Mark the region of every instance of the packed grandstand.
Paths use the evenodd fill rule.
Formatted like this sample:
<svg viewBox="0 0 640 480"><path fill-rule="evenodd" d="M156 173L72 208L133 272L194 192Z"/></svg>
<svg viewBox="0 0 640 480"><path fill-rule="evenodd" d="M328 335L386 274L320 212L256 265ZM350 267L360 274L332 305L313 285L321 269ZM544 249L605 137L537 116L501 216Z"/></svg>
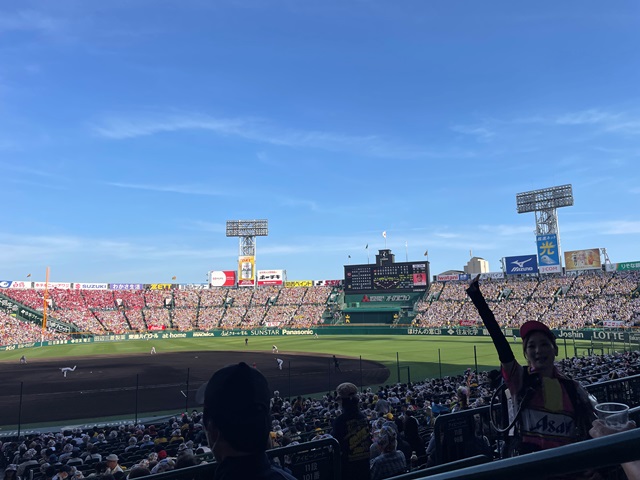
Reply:
<svg viewBox="0 0 640 480"><path fill-rule="evenodd" d="M191 331L220 329L295 328L305 329L349 323L354 311L365 312L386 307L387 314L372 321L394 326L409 325L417 327L481 326L481 321L465 294L466 281L432 282L424 294L395 297L371 304L358 302L356 310L348 302L341 281L289 282L285 285L238 288L162 284L164 289L157 289L158 285L134 285L135 289L110 289L110 284L55 284L46 290L34 282L4 282L11 286L17 283L21 288L4 288L0 290L0 345L22 344L44 340L66 340L74 334L94 335L117 334L163 330ZM556 329L571 329L605 327L637 327L640 323L640 271L619 272L587 271L573 275L510 276L484 279L486 296L504 327L517 327L527 320L539 320ZM46 295L47 329L41 328Z"/></svg>

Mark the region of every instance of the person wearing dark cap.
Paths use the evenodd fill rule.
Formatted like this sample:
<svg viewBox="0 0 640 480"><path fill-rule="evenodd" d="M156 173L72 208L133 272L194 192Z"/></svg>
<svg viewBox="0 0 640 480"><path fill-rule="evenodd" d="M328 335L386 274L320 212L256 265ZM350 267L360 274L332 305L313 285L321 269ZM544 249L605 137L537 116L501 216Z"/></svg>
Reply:
<svg viewBox="0 0 640 480"><path fill-rule="evenodd" d="M67 465L61 465L58 470L57 474L53 477L53 480L65 480L70 476L73 471L72 467Z"/></svg>
<svg viewBox="0 0 640 480"><path fill-rule="evenodd" d="M342 478L353 480L368 480L370 476L369 459L370 454L371 438L368 419L359 409L358 389L354 384L346 382L339 385L336 389L336 394L342 405L342 413L334 421L332 433L341 446Z"/></svg>
<svg viewBox="0 0 640 480"><path fill-rule="evenodd" d="M4 472L4 479L7 480L16 480L18 479L17 474L17 465L15 464L9 464L6 468Z"/></svg>
<svg viewBox="0 0 640 480"><path fill-rule="evenodd" d="M242 480L246 479L267 480L295 480L295 478L270 463L266 453L271 424L269 407L270 403L270 390L266 378L256 369L251 367L242 361L240 364L227 366L215 372L209 381L198 390L196 400L203 405L203 420L209 445L218 463L213 480Z"/></svg>
<svg viewBox="0 0 640 480"><path fill-rule="evenodd" d="M471 283L467 291L492 339L501 363L502 376L514 402L515 408L515 417L512 421L516 428L511 454L523 454L569 444L590 438L588 432L595 417L593 407L587 392L579 383L568 378L558 371L554 363L558 350L555 336L547 326L537 321L527 321L520 328L524 356L527 362L527 367L521 366L516 359L510 346L480 290L477 277Z"/></svg>

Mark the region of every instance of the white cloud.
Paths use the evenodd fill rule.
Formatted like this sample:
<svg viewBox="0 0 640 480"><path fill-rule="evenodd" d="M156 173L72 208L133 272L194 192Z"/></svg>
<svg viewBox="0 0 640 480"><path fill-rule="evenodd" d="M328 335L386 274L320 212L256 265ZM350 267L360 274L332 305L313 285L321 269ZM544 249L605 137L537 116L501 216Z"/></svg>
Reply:
<svg viewBox="0 0 640 480"><path fill-rule="evenodd" d="M67 190L67 187L53 182L44 183L18 179L7 179L5 182L20 185L27 185L32 187L36 187L39 189L49 189L56 190L60 191Z"/></svg>
<svg viewBox="0 0 640 480"><path fill-rule="evenodd" d="M632 220L608 220L606 221L578 222L563 222L561 226L561 232L564 234L580 234L582 233L592 235L594 231L602 235L623 235L640 233L640 221Z"/></svg>
<svg viewBox="0 0 640 480"><path fill-rule="evenodd" d="M188 226L191 226L197 230L202 231L216 233L226 233L226 225L218 223L214 223L200 220L196 220L187 223Z"/></svg>
<svg viewBox="0 0 640 480"><path fill-rule="evenodd" d="M561 125L584 125L605 124L609 124L621 117L621 114L613 114L594 109L587 110L563 114L555 118L555 123Z"/></svg>
<svg viewBox="0 0 640 480"><path fill-rule="evenodd" d="M139 190L162 192L193 195L212 196L225 196L229 195L229 193L198 185L160 185L138 184L134 184L115 182L107 182L106 185L112 186L120 188Z"/></svg>
<svg viewBox="0 0 640 480"><path fill-rule="evenodd" d="M328 211L321 208L318 203L312 200L307 200L300 198L282 197L278 197L282 205L288 207L300 207L309 209L311 211L318 213L322 211Z"/></svg>
<svg viewBox="0 0 640 480"><path fill-rule="evenodd" d="M456 233L449 233L443 232L439 232L434 234L435 237L442 238L446 239L457 238L461 237L461 235Z"/></svg>
<svg viewBox="0 0 640 480"><path fill-rule="evenodd" d="M28 265L39 264L44 260L68 261L71 257L75 262L83 258L91 261L112 259L121 260L134 260L138 262L151 261L165 261L169 259L200 259L205 258L228 257L228 250L202 249L168 243L162 244L156 239L156 243L147 239L116 240L62 235L58 236L25 236L4 235L0 237L0 263L7 265Z"/></svg>
<svg viewBox="0 0 640 480"><path fill-rule="evenodd" d="M252 117L242 118L217 118L200 114L160 114L152 117L122 117L110 116L93 124L92 129L96 134L105 138L116 140L131 139L158 134L194 130L208 131L222 136L235 137L259 143L288 147L316 148L329 151L350 152L386 158L420 159L425 158L456 158L473 156L472 152L449 149L443 151L429 150L420 146L405 145L386 140L376 135L352 135L316 130L303 130L281 127L266 120ZM266 156L262 153L257 156L260 161L267 161Z"/></svg>
<svg viewBox="0 0 640 480"><path fill-rule="evenodd" d="M640 134L640 121L634 120L625 121L613 122L607 126L607 131L617 132L634 135Z"/></svg>
<svg viewBox="0 0 640 480"><path fill-rule="evenodd" d="M253 118L216 118L204 115L192 114L186 115L160 116L156 118L108 118L98 125L94 125L94 131L104 137L112 139L127 139L163 133L187 130L201 130L210 131L223 136L234 136L249 140L281 146L300 147L317 147L331 149L342 149L355 146L369 146L376 141L376 136L351 136L319 131L306 131L278 128L261 119Z"/></svg>
<svg viewBox="0 0 640 480"><path fill-rule="evenodd" d="M19 165L4 163L0 163L0 170L5 170L25 175L32 176L42 177L60 180L66 178L58 174L50 171L50 170L39 168L32 168Z"/></svg>
<svg viewBox="0 0 640 480"><path fill-rule="evenodd" d="M4 12L0 17L0 32L23 31L34 31L48 34L58 32L63 28L64 24L61 20L51 17L45 15L40 12L29 10L24 10L11 14Z"/></svg>
<svg viewBox="0 0 640 480"><path fill-rule="evenodd" d="M534 229L533 225L527 226L503 225L481 225L477 228L494 235L501 236L511 236L532 233Z"/></svg>
<svg viewBox="0 0 640 480"><path fill-rule="evenodd" d="M456 125L452 127L453 131L467 135L474 136L479 141L487 141L496 135L495 131L491 130L485 126Z"/></svg>
<svg viewBox="0 0 640 480"><path fill-rule="evenodd" d="M636 234L640 233L640 221L610 221L606 222L602 222L601 226L599 227L599 231L606 235L623 235Z"/></svg>
<svg viewBox="0 0 640 480"><path fill-rule="evenodd" d="M519 123L538 124L550 126L565 126L569 127L580 126L590 126L606 132L613 132L636 135L640 133L640 121L633 114L622 112L612 112L596 109L590 109L574 112L569 112L552 116L533 116L516 119L513 123Z"/></svg>
<svg viewBox="0 0 640 480"><path fill-rule="evenodd" d="M210 130L225 135L235 134L242 127L247 125L252 120L234 119L216 119L200 115L176 116L162 116L156 119L148 118L129 118L113 117L107 118L100 124L94 126L94 131L101 136L112 139L126 139L152 135L160 133L172 132L184 130Z"/></svg>

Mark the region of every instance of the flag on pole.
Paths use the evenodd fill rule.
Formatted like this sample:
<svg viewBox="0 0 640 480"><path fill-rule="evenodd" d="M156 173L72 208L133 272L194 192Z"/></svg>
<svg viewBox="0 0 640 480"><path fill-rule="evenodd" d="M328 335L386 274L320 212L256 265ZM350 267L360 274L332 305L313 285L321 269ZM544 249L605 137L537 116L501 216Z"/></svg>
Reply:
<svg viewBox="0 0 640 480"><path fill-rule="evenodd" d="M427 256L428 258L428 250L426 250L424 254L424 256Z"/></svg>
<svg viewBox="0 0 640 480"><path fill-rule="evenodd" d="M382 234L383 238L385 238L386 240L387 235L386 231L383 231Z"/></svg>
<svg viewBox="0 0 640 480"><path fill-rule="evenodd" d="M27 274L26 278L27 276L27 278L31 277L31 276L30 272L29 274Z"/></svg>

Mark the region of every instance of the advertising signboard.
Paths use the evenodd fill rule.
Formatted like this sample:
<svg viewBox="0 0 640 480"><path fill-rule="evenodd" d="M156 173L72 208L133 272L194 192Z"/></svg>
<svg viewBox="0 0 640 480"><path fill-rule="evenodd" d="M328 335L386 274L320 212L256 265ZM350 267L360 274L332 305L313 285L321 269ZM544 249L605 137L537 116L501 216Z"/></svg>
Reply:
<svg viewBox="0 0 640 480"><path fill-rule="evenodd" d="M342 286L344 282L342 281L344 280L316 280L313 282L314 286Z"/></svg>
<svg viewBox="0 0 640 480"><path fill-rule="evenodd" d="M0 288L24 289L28 289L32 287L32 282L19 281L1 280L0 281Z"/></svg>
<svg viewBox="0 0 640 480"><path fill-rule="evenodd" d="M209 285L216 287L231 287L235 286L236 282L236 271L231 271L226 270L224 271L209 271Z"/></svg>
<svg viewBox="0 0 640 480"><path fill-rule="evenodd" d="M441 274L436 277L438 282L455 281L461 280L460 279L460 275L458 274Z"/></svg>
<svg viewBox="0 0 640 480"><path fill-rule="evenodd" d="M503 279L504 277L504 273L502 272L488 272L480 274L480 280L495 279Z"/></svg>
<svg viewBox="0 0 640 480"><path fill-rule="evenodd" d="M285 286L286 288L305 287L312 287L313 285L313 281L311 280L299 280L295 281L287 281L285 282Z"/></svg>
<svg viewBox="0 0 640 480"><path fill-rule="evenodd" d="M50 283L42 282L33 282L33 288L38 290L51 289L67 289L67 290L71 288L71 283L61 282L48 282Z"/></svg>
<svg viewBox="0 0 640 480"><path fill-rule="evenodd" d="M238 286L254 286L255 282L255 256L239 256L238 261Z"/></svg>
<svg viewBox="0 0 640 480"><path fill-rule="evenodd" d="M267 285L284 285L286 274L285 270L257 270L257 282L258 286Z"/></svg>
<svg viewBox="0 0 640 480"><path fill-rule="evenodd" d="M602 267L599 248L594 248L590 249L564 252L565 267L567 271L576 270L580 270L601 269Z"/></svg>
<svg viewBox="0 0 640 480"><path fill-rule="evenodd" d="M617 263L616 267L617 271L623 271L640 270L640 261L635 261L637 262L625 262Z"/></svg>
<svg viewBox="0 0 640 480"><path fill-rule="evenodd" d="M87 290L107 290L110 286L106 283L75 283L74 281L73 287L74 289Z"/></svg>
<svg viewBox="0 0 640 480"><path fill-rule="evenodd" d="M141 290L144 288L143 284L120 283L119 283L111 283L113 284L109 284L109 289L114 290Z"/></svg>
<svg viewBox="0 0 640 480"><path fill-rule="evenodd" d="M533 274L538 273L538 268L536 254L529 255L505 257L505 267L507 275L524 274Z"/></svg>
<svg viewBox="0 0 640 480"><path fill-rule="evenodd" d="M540 273L558 273L562 272L562 266L560 262L559 247L556 233L554 234L536 235L537 246L538 264Z"/></svg>

